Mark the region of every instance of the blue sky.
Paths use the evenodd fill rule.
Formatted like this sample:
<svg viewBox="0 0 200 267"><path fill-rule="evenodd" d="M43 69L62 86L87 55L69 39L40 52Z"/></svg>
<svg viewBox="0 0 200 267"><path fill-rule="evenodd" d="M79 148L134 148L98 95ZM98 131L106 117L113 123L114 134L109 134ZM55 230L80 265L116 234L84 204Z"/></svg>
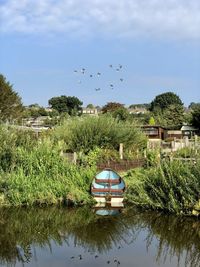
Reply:
<svg viewBox="0 0 200 267"><path fill-rule="evenodd" d="M111 101L119 102L128 105L138 103L147 103L153 100L155 96L163 92L172 91L178 94L186 106L191 102L200 102L200 0L194 0L68 0L0 0L0 71L13 85L14 90L18 92L24 104L38 103L44 106L48 106L48 101L51 97L63 95L76 96L86 105L90 103L97 105L103 105ZM123 67L118 70L120 63ZM80 71L85 68L84 74ZM100 77L96 74L100 72ZM112 64L112 68L108 65Z"/></svg>

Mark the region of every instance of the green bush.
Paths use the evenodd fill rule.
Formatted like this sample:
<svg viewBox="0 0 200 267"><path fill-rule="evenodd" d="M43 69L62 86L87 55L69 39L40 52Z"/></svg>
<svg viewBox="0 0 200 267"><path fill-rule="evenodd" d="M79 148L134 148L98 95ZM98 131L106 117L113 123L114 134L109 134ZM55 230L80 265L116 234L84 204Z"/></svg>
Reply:
<svg viewBox="0 0 200 267"><path fill-rule="evenodd" d="M37 142L36 134L32 131L24 130L19 129L15 127L11 127L4 125L0 125L0 144L1 142L0 151L0 170L7 171L11 170L15 164L16 152L16 148L20 146L21 147L25 147L30 150L32 149Z"/></svg>
<svg viewBox="0 0 200 267"><path fill-rule="evenodd" d="M125 148L143 149L146 144L146 138L136 126L132 123L117 120L109 116L103 115L98 117L87 117L75 118L67 120L60 126L56 127L53 133L52 133L54 140L64 140L65 144L65 149L69 151L75 151L87 153L97 147L101 148L112 149L118 149L120 143L123 143Z"/></svg>

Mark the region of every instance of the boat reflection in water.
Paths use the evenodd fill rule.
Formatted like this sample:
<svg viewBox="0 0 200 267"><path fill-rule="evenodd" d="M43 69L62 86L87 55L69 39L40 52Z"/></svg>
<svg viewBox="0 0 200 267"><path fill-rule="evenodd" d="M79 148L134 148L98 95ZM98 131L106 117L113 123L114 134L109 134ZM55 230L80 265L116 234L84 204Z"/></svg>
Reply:
<svg viewBox="0 0 200 267"><path fill-rule="evenodd" d="M123 207L124 209L124 204L121 202L111 202L110 204L103 202L105 203L98 203L94 206L94 210L96 214L96 215L107 216L114 216L119 215L122 211Z"/></svg>

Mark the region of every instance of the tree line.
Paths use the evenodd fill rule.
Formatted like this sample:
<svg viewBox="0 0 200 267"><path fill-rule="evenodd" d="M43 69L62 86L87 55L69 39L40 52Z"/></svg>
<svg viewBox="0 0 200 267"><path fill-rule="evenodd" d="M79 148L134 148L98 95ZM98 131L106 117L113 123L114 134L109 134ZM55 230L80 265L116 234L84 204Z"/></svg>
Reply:
<svg viewBox="0 0 200 267"><path fill-rule="evenodd" d="M186 111L182 101L178 95L172 92L167 92L158 95L153 99L151 103L139 104L133 104L129 106L129 109L143 108L146 112L137 114L135 113L131 114L124 104L113 102L109 102L101 108L101 113L109 115L119 120L131 120L133 119L137 121L141 124L146 124L166 126L178 126L187 123L199 128L200 128L200 103L192 102ZM83 103L80 99L74 96L68 96L62 95L49 99L48 103L51 108L51 112L37 104L33 104L26 107L23 106L21 98L18 93L14 91L13 86L1 73L0 75L0 119L2 122L9 121L16 122L22 118L32 117L36 118L40 116L50 116L51 118L62 117L63 115L74 116L80 116ZM99 108L101 107L96 107L92 104L88 104L87 108ZM57 119L53 121L57 124Z"/></svg>

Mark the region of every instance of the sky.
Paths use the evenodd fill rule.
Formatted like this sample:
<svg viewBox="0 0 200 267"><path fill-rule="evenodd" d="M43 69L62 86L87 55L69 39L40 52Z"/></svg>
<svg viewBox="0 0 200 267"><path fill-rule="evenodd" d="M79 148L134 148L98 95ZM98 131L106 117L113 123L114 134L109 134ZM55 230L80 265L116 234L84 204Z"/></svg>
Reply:
<svg viewBox="0 0 200 267"><path fill-rule="evenodd" d="M193 102L200 102L200 0L194 0L62 0L0 0L0 71L13 86L14 90L21 96L24 106L36 103L43 106L48 106L48 100L53 97L62 95L78 97L82 101L84 106L90 103L101 106L109 102L117 102L127 105L150 102L159 94L170 91L175 93L179 96L186 106Z"/></svg>

